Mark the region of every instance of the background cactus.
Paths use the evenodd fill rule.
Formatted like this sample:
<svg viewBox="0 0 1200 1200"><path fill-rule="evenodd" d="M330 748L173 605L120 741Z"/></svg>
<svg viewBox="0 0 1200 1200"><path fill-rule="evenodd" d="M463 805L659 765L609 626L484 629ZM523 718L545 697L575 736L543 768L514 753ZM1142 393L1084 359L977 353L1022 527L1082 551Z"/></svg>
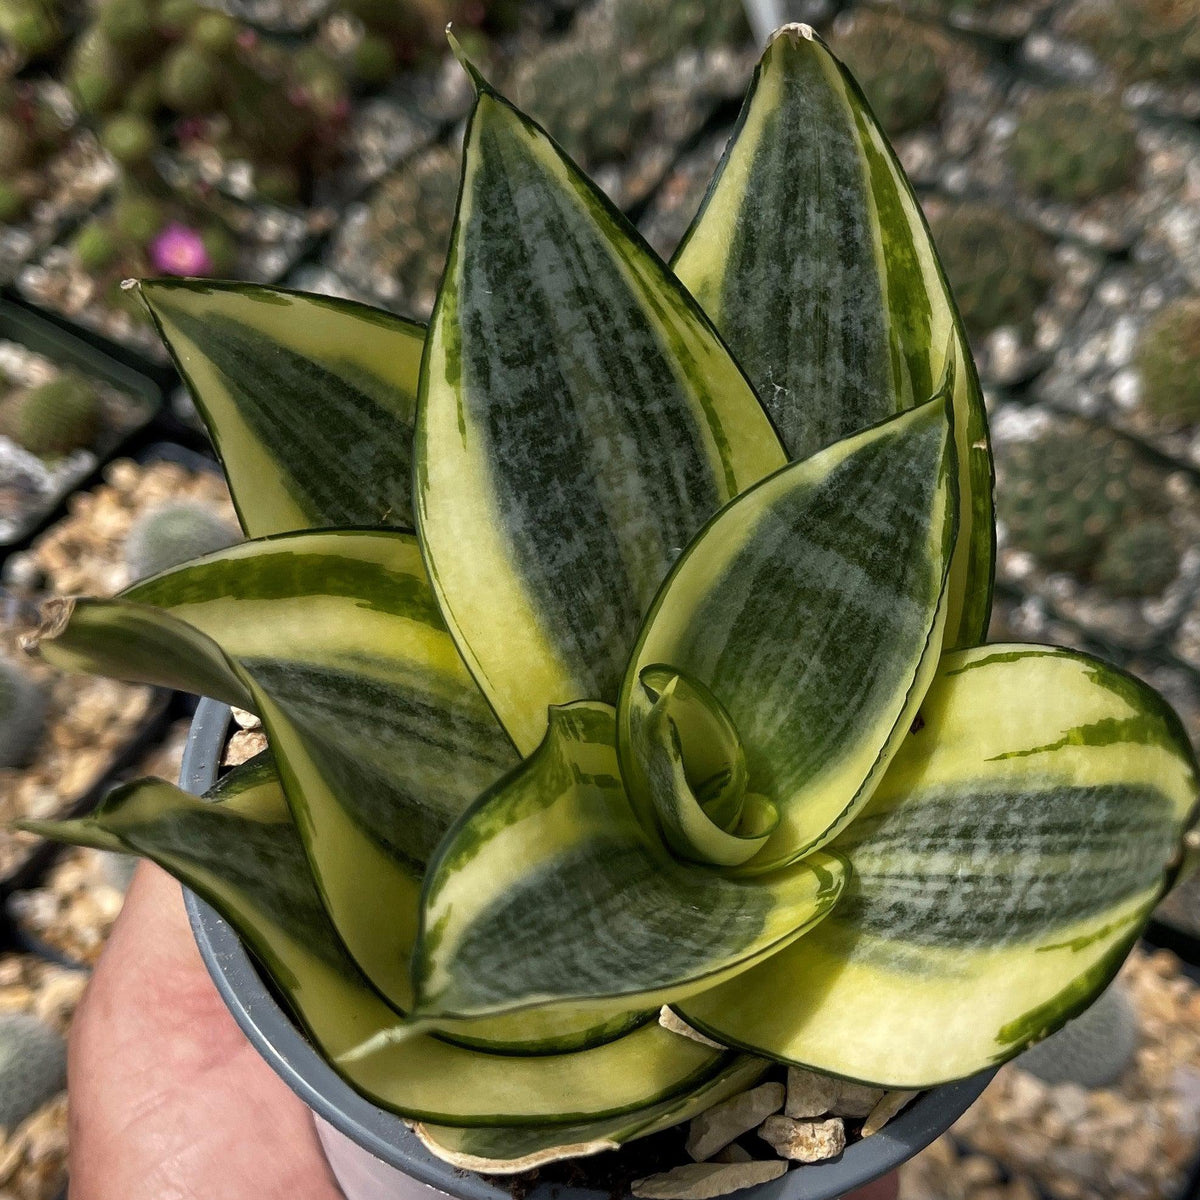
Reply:
<svg viewBox="0 0 1200 1200"><path fill-rule="evenodd" d="M64 29L58 5L50 0L0 0L0 42L10 44L23 59L39 58L55 50L63 40Z"/></svg>
<svg viewBox="0 0 1200 1200"><path fill-rule="evenodd" d="M855 75L876 115L889 133L901 133L925 123L936 116L946 89L945 73L934 35L923 25L891 14L866 10L856 14L851 24L835 39L833 46Z"/></svg>
<svg viewBox="0 0 1200 1200"><path fill-rule="evenodd" d="M627 155L644 128L649 115L645 90L636 73L618 54L613 43L591 38L554 43L520 65L513 80L514 100L538 119L573 158L592 164L617 160Z"/></svg>
<svg viewBox="0 0 1200 1200"><path fill-rule="evenodd" d="M1132 180L1138 161L1136 131L1132 118L1122 109L1120 101L1110 96L1086 90L1065 90L1034 95L1024 104L1009 149L1009 159L1019 180L1027 190L1065 201L1080 202L1122 188Z"/></svg>
<svg viewBox="0 0 1200 1200"><path fill-rule="evenodd" d="M202 504L186 501L178 501L151 508L141 515L131 528L126 542L125 559L132 579L141 579L204 554L224 548L239 540L239 534L224 520Z"/></svg>
<svg viewBox="0 0 1200 1200"><path fill-rule="evenodd" d="M951 284L953 294L970 333L978 337L1002 326L1026 324L1049 290L1051 245L1036 229L995 206L965 201L937 213L931 222L935 242Z"/></svg>
<svg viewBox="0 0 1200 1200"><path fill-rule="evenodd" d="M1042 434L1034 440L1007 445L1001 458L1003 483L997 490L998 514L1014 544L1030 552L1048 568L1071 571L1081 578L1112 584L1122 594L1145 594L1162 589L1178 568L1178 554L1164 519L1167 507L1159 479L1130 443L1104 430L1072 424ZM1148 573L1140 580L1135 573L1144 568Z"/></svg>
<svg viewBox="0 0 1200 1200"><path fill-rule="evenodd" d="M0 767L18 767L28 763L40 740L44 729L47 706L47 698L42 688L16 664L0 657Z"/></svg>
<svg viewBox="0 0 1200 1200"><path fill-rule="evenodd" d="M1135 361L1140 376L1142 405L1157 419L1167 425L1191 424L1200 421L1200 296L1186 296L1164 306L1149 322L1141 335Z"/></svg>
<svg viewBox="0 0 1200 1200"><path fill-rule="evenodd" d="M1094 0L1085 0L1069 10L1063 22L1063 31L1082 41L1125 79L1153 80L1169 84L1184 83L1195 78L1200 69L1200 6L1192 0Z"/></svg>
<svg viewBox="0 0 1200 1200"><path fill-rule="evenodd" d="M70 131L38 86L23 81L0 86L0 189L0 222L15 222L26 215L31 201L44 192L47 182L44 167L66 144Z"/></svg>
<svg viewBox="0 0 1200 1200"><path fill-rule="evenodd" d="M0 1015L0 1127L11 1131L64 1088L66 1081L66 1043L58 1032L31 1014L16 1012Z"/></svg>
<svg viewBox="0 0 1200 1200"><path fill-rule="evenodd" d="M368 215L373 244L380 259L379 268L399 283L420 308L426 300L430 304L442 272L452 226L459 179L459 157L445 147L437 147L419 156L383 182L372 200Z"/></svg>
<svg viewBox="0 0 1200 1200"><path fill-rule="evenodd" d="M1170 527L1165 520L1155 518L1139 521L1114 533L1109 539L1097 564L1095 574L1096 581L1110 593L1121 596L1150 596L1160 594L1174 578L1179 569L1179 556Z"/></svg>
<svg viewBox="0 0 1200 1200"><path fill-rule="evenodd" d="M609 9L614 40L621 47L635 50L650 63L662 62L687 49L704 49L716 46L738 44L746 38L747 30L743 5L737 0L673 0L669 4L659 0L611 0Z"/></svg>
<svg viewBox="0 0 1200 1200"><path fill-rule="evenodd" d="M1114 1084L1132 1062L1140 1036L1136 1010L1126 988L1119 981L1114 983L1084 1012L1047 1039L1028 1050L1017 1061L1021 1067L1051 1085L1073 1083L1086 1088L1102 1088Z"/></svg>
<svg viewBox="0 0 1200 1200"><path fill-rule="evenodd" d="M94 441L100 430L102 415L99 399L94 385L84 377L68 372L53 380L33 387L17 397L11 427L15 440L32 453L44 458L54 458L88 446Z"/></svg>

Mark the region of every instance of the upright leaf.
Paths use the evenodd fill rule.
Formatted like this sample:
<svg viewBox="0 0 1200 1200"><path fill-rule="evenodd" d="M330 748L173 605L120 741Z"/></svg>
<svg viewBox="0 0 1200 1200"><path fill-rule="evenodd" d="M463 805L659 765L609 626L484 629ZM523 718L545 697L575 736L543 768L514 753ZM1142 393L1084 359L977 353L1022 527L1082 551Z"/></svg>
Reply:
<svg viewBox="0 0 1200 1200"><path fill-rule="evenodd" d="M1184 732L1166 704L1145 685L1088 656L1044 647L992 646L946 656L922 705L923 725L908 736L870 804L833 846L852 863L851 881L836 911L808 937L730 983L679 1005L687 1021L718 1038L817 1069L889 1087L924 1087L959 1078L1008 1059L1085 1007L1111 979L1164 888L1197 797L1197 768Z"/></svg>
<svg viewBox="0 0 1200 1200"><path fill-rule="evenodd" d="M484 1054L425 1035L394 1044L381 1036L396 1025L397 1016L371 987L347 953L329 921L309 873L303 848L270 762L263 758L236 770L201 802L162 780L144 780L115 790L94 817L63 823L29 823L28 828L76 843L111 848L114 841L159 863L213 905L247 944L326 1060L372 1102L404 1115L450 1125L534 1126L544 1138L546 1127L595 1121L656 1106L675 1096L684 1097L740 1059L670 1033L654 1022L593 1050L527 1057ZM361 1042L378 1039L380 1048L362 1057L349 1053Z"/></svg>
<svg viewBox="0 0 1200 1200"><path fill-rule="evenodd" d="M538 751L473 805L441 844L425 878L420 938L412 960L419 1016L444 1019L568 1003L603 1014L650 1006L702 989L779 950L826 916L844 884L841 861L819 853L784 871L750 880L732 879L710 869L678 863L640 826L622 787L616 753L614 711L605 704L582 702L552 710L547 736Z"/></svg>
<svg viewBox="0 0 1200 1200"><path fill-rule="evenodd" d="M409 996L408 958L415 932L420 881L426 861L455 816L517 761L515 752L460 661L428 587L414 536L393 531L340 531L283 535L247 542L137 584L115 602L83 602L40 642L43 656L62 665L212 692L255 708L263 718L315 875L338 931L368 976L395 1002L404 1006Z"/></svg>
<svg viewBox="0 0 1200 1200"><path fill-rule="evenodd" d="M451 630L469 666L522 753L534 750L546 729L546 706L589 697L613 702L641 618L675 556L707 519L734 494L786 461L775 434L744 378L686 292L596 189L536 126L484 86L466 132L463 188L445 277L432 321L423 369L415 451L417 520L430 576Z"/></svg>
<svg viewBox="0 0 1200 1200"><path fill-rule="evenodd" d="M419 325L362 304L257 285L164 279L142 283L141 293L208 429L224 466L244 531L251 537L311 528L381 524L411 528L411 439L424 330Z"/></svg>
<svg viewBox="0 0 1200 1200"><path fill-rule="evenodd" d="M675 255L672 267L712 319L757 390L792 458L801 459L888 416L925 401L939 384L949 352L954 365L962 534L954 566L946 637L949 646L982 642L988 623L994 555L990 459L982 394L962 326L917 200L888 142L853 79L807 26L791 25L777 32L756 70L741 118L703 205Z"/></svg>
<svg viewBox="0 0 1200 1200"><path fill-rule="evenodd" d="M937 662L945 613L946 580L955 537L957 494L950 404L940 397L786 468L731 504L701 533L676 564L646 620L629 667L619 711L622 766L633 796L647 809L648 765L639 750L645 710L638 700L649 669L664 664L704 686L723 707L745 750L748 792L765 798L778 813L778 824L746 869L764 870L791 861L834 837L865 803L914 717Z"/></svg>

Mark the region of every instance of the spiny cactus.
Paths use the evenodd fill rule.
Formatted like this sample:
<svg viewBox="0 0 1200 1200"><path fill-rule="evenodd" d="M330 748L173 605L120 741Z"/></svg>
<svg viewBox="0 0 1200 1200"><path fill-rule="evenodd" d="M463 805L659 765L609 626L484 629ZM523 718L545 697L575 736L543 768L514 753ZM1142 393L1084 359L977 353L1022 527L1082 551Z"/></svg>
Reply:
<svg viewBox="0 0 1200 1200"><path fill-rule="evenodd" d="M8 660L0 658L0 767L19 767L28 763L41 738L44 729L47 701L44 691L30 676Z"/></svg>
<svg viewBox="0 0 1200 1200"><path fill-rule="evenodd" d="M1102 1088L1114 1084L1132 1062L1139 1038L1137 1012L1125 987L1116 981L1088 1009L1046 1040L1034 1046L1017 1060L1021 1067L1051 1085L1073 1083L1086 1088Z"/></svg>
<svg viewBox="0 0 1200 1200"><path fill-rule="evenodd" d="M525 61L518 69L512 85L518 102L535 116L571 156L582 162L601 163L621 158L629 152L648 117L644 90L631 76L631 70L610 45L588 38L548 45L540 54Z"/></svg>
<svg viewBox="0 0 1200 1200"><path fill-rule="evenodd" d="M964 201L937 214L931 222L936 246L948 275L961 314L971 334L978 337L1002 326L1026 324L1049 290L1051 245L1036 229L995 206Z"/></svg>
<svg viewBox="0 0 1200 1200"><path fill-rule="evenodd" d="M1191 424L1200 421L1200 296L1186 296L1167 304L1148 323L1141 336L1136 354L1135 363L1140 376L1142 402L1147 411L1165 425Z"/></svg>
<svg viewBox="0 0 1200 1200"><path fill-rule="evenodd" d="M1200 68L1200 4L1193 0L1101 0L1083 0L1068 11L1062 23L1063 31L1083 42L1125 79L1152 80L1168 84L1185 83L1196 78Z"/></svg>
<svg viewBox="0 0 1200 1200"><path fill-rule="evenodd" d="M1085 579L1091 577L1116 536L1135 524L1166 515L1166 504L1159 479L1129 442L1106 431L1071 422L1031 440L1010 445L1001 459L1004 486L997 490L998 513L1014 543L1033 554L1048 568L1070 571ZM1118 565L1133 548L1117 546L1110 570L1119 579Z"/></svg>
<svg viewBox="0 0 1200 1200"><path fill-rule="evenodd" d="M945 92L946 80L942 61L933 35L921 24L891 14L867 11L856 13L852 23L832 44L855 75L876 115L889 133L901 133L923 124L936 116Z"/></svg>
<svg viewBox="0 0 1200 1200"><path fill-rule="evenodd" d="M136 580L150 576L185 561L229 546L240 539L238 533L224 520L203 504L178 500L148 510L135 522L128 535L125 550L125 558L131 577Z"/></svg>
<svg viewBox="0 0 1200 1200"><path fill-rule="evenodd" d="M738 0L610 0L609 12L615 43L624 48L637 51L652 63L662 62L687 49L701 49L724 45L737 45L748 37L743 4Z"/></svg>
<svg viewBox="0 0 1200 1200"><path fill-rule="evenodd" d="M58 1032L31 1014L17 1012L0 1015L0 1127L11 1131L60 1092L66 1085L66 1043Z"/></svg>
<svg viewBox="0 0 1200 1200"><path fill-rule="evenodd" d="M100 430L102 415L99 399L93 384L82 376L68 372L53 380L29 389L19 400L14 424L16 440L30 452L44 458L53 458L90 445Z"/></svg>
<svg viewBox="0 0 1200 1200"><path fill-rule="evenodd" d="M1096 567L1095 576L1097 582L1113 595L1136 597L1157 595L1162 592L1178 573L1180 559L1171 530L1166 521L1157 518L1139 521L1114 533L1107 543Z"/></svg>
<svg viewBox="0 0 1200 1200"><path fill-rule="evenodd" d="M1018 178L1025 189L1060 200L1079 202L1119 189L1131 181L1139 159L1135 125L1116 98L1085 90L1068 90L1034 95L1024 105L1009 150L1009 159Z"/></svg>
<svg viewBox="0 0 1200 1200"><path fill-rule="evenodd" d="M459 166L457 155L442 146L420 156L382 183L371 203L369 221L373 245L377 247L380 268L403 285L408 294L420 305L421 298L432 298L442 271L451 231L458 188Z"/></svg>

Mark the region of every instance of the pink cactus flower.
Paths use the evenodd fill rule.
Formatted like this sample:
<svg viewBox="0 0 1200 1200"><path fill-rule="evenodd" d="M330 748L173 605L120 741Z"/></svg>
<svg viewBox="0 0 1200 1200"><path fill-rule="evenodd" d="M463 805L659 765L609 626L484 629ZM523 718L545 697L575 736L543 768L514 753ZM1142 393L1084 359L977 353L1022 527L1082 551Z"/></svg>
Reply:
<svg viewBox="0 0 1200 1200"><path fill-rule="evenodd" d="M201 276L209 274L212 269L212 262L198 231L176 222L171 222L155 237L150 246L150 258L155 268L166 274L181 276Z"/></svg>

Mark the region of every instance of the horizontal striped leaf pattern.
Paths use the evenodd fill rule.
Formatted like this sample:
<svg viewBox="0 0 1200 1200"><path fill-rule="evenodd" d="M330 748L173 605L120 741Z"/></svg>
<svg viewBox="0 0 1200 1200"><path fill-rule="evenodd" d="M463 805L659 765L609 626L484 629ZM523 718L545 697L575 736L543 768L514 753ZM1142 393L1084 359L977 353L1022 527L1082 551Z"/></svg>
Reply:
<svg viewBox="0 0 1200 1200"><path fill-rule="evenodd" d="M251 537L311 528L381 524L412 528L411 445L424 327L380 310L349 301L250 284L162 279L141 283L141 293L207 427L224 466L243 529Z"/></svg>
<svg viewBox="0 0 1200 1200"><path fill-rule="evenodd" d="M954 565L946 636L948 645L969 645L984 640L989 616L993 561L992 474L982 393L957 312L916 197L859 89L822 41L805 26L788 25L776 34L758 65L735 133L704 202L673 259L672 268L712 319L756 389L792 458L802 459L889 416L926 400L937 387L950 355L954 366L962 534Z"/></svg>
<svg viewBox="0 0 1200 1200"><path fill-rule="evenodd" d="M717 1038L792 1062L885 1086L922 1087L959 1078L1013 1056L1088 1005L1116 971L1163 890L1197 798L1196 764L1178 719L1155 693L1131 677L1085 655L1042 647L990 646L946 656L921 708L923 725L909 735L868 807L833 845L852 865L851 881L837 910L812 935L734 981L679 1005L686 1020Z"/></svg>
<svg viewBox="0 0 1200 1200"><path fill-rule="evenodd" d="M945 587L956 530L957 489L950 405L939 397L773 475L722 511L679 559L647 618L626 677L619 710L622 768L633 792L646 788L646 767L638 755L640 708L635 702L641 674L652 664L666 664L705 686L728 713L745 749L749 790L775 805L780 822L746 869L764 870L790 861L833 838L865 803L911 722L936 665L945 610Z"/></svg>
<svg viewBox="0 0 1200 1200"><path fill-rule="evenodd" d="M442 843L425 879L420 937L412 959L419 1017L442 1020L566 1003L603 1013L639 1007L656 1009L669 999L699 990L778 950L822 919L835 903L844 882L842 862L822 853L773 876L745 881L674 861L642 828L625 795L616 758L614 710L598 702L582 702L552 710L547 738L536 753L472 806Z"/></svg>
<svg viewBox="0 0 1200 1200"><path fill-rule="evenodd" d="M211 647L263 719L323 897L342 938L373 982L401 1007L410 1000L409 957L416 930L420 881L429 856L450 824L478 794L518 762L515 752L462 664L427 585L415 536L395 531L370 530L289 534L247 542L135 585L119 601L81 604L76 617L41 644L48 660L126 676L145 659L155 671L169 665L173 676L154 680L185 688L204 687L213 673ZM76 642L99 621L104 623L104 642L89 634L83 650Z"/></svg>
<svg viewBox="0 0 1200 1200"><path fill-rule="evenodd" d="M317 1047L342 1075L371 1101L403 1115L447 1124L533 1126L539 1138L554 1124L571 1125L651 1108L676 1095L686 1097L709 1078L721 1076L739 1058L681 1038L652 1023L601 1047L570 1054L512 1057L463 1049L430 1036L418 1036L351 1061L346 1056L355 1046L395 1026L398 1018L355 966L330 923L307 867L306 855L272 765L264 757L235 770L201 801L160 780L145 780L116 789L95 816L65 823L31 823L28 827L77 844L111 847L114 837L130 850L153 859L212 904L250 947Z"/></svg>
<svg viewBox="0 0 1200 1200"><path fill-rule="evenodd" d="M432 320L423 370L414 455L417 522L434 590L466 661L522 753L534 751L546 729L546 706L582 699L614 700L641 618L672 561L703 523L736 493L786 461L777 437L748 384L690 297L626 222L540 129L482 84L465 140L463 188L446 273Z"/></svg>
<svg viewBox="0 0 1200 1200"><path fill-rule="evenodd" d="M769 1064L752 1056L738 1056L716 1075L692 1091L660 1102L632 1115L613 1117L574 1126L542 1129L513 1127L450 1127L418 1123L413 1130L431 1152L460 1169L496 1174L511 1174L529 1170L563 1159L589 1156L682 1123L727 1098L749 1089L761 1078Z"/></svg>

